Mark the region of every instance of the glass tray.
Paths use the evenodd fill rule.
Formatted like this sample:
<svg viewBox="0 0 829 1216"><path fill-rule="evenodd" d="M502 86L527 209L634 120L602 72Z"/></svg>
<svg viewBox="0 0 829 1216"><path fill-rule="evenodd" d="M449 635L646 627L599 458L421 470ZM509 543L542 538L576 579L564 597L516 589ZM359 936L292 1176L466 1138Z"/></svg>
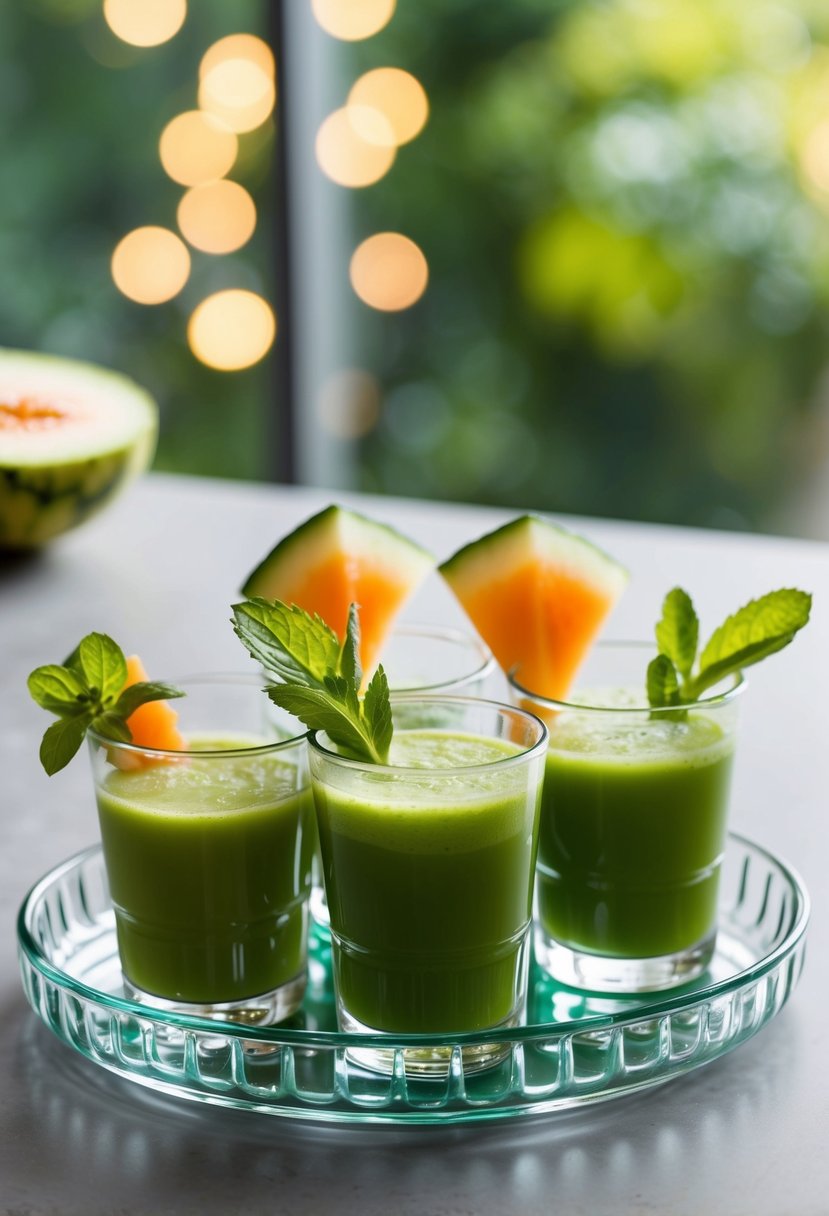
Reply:
<svg viewBox="0 0 829 1216"><path fill-rule="evenodd" d="M328 945L312 932L308 990L299 1014L279 1026L257 1029L149 1010L124 998L111 908L99 845L60 864L37 883L21 906L18 923L19 953L24 987L31 1006L57 1036L92 1061L140 1085L196 1101L321 1122L455 1123L555 1112L656 1086L716 1059L757 1033L782 1007L797 983L803 964L810 901L800 879L787 865L750 840L731 834L724 867L717 952L708 973L693 984L646 997L610 998L563 988L532 966L526 1026L478 1035L394 1036L393 1070L389 1074L367 1071L353 1056L361 1047L390 1046L387 1038L336 1032ZM406 1076L404 1046L450 1048L445 1075L427 1078ZM482 1042L503 1044L503 1058L491 1068L465 1074L460 1046Z"/></svg>

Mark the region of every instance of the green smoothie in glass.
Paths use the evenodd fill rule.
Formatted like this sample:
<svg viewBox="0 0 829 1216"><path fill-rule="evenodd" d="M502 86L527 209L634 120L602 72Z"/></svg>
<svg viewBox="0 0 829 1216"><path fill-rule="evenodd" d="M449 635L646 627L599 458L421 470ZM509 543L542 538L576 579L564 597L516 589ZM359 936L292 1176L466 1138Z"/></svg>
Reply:
<svg viewBox="0 0 829 1216"><path fill-rule="evenodd" d="M543 791L536 886L535 957L559 980L601 991L646 991L683 982L702 972L713 954L717 920L719 875L725 843L740 677L729 679L723 689L689 706L679 705L654 712L648 705L644 676L652 647L606 643L596 646L578 686L566 703L533 696L512 679L513 694L521 705L540 714L549 726L549 743Z"/></svg>
<svg viewBox="0 0 829 1216"><path fill-rule="evenodd" d="M195 1004L232 1001L272 991L302 975L305 965L306 902L309 891L312 848L310 793L297 787L297 768L264 747L262 740L199 737L190 740L191 753L183 759L146 764L132 771L108 770L96 786L102 840L124 974L134 988L171 1000Z"/></svg>
<svg viewBox="0 0 829 1216"><path fill-rule="evenodd" d="M346 1029L396 1034L443 1035L513 1025L521 1018L526 992L526 947L530 921L545 733L541 722L510 707L466 698L391 697L396 717L404 718L406 709L435 714L441 707L452 710L453 730L395 730L387 765L365 764L336 754L323 734L310 735L310 767L331 925L333 963L340 1024ZM446 1070L447 1052L406 1053L407 1070ZM464 1050L465 1066L490 1063L495 1057L491 1045ZM379 1051L367 1062L375 1066L391 1063Z"/></svg>
<svg viewBox="0 0 829 1216"><path fill-rule="evenodd" d="M276 713L261 696L261 679L254 675L194 678L180 682L185 695L179 717L186 737L187 750L156 751L103 737L93 730L88 732L106 871L115 914L119 952L127 991L134 999L165 1008L256 1023L280 1021L298 1009L305 987L310 872L314 846L313 811L307 773L307 744L298 722L287 719L280 739Z"/></svg>
<svg viewBox="0 0 829 1216"><path fill-rule="evenodd" d="M681 722L663 722L643 730L641 725L589 728L583 715L552 724L542 805L537 894L538 918L547 934L582 951L622 958L673 954L710 938L716 924L718 877L724 842L734 737L714 718L695 712Z"/></svg>

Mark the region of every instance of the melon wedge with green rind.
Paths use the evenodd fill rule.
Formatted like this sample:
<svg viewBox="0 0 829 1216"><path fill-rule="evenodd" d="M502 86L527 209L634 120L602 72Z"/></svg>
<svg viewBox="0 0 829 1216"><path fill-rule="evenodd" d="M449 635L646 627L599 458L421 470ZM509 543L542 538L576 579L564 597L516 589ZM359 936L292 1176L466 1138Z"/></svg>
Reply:
<svg viewBox="0 0 829 1216"><path fill-rule="evenodd" d="M585 539L543 519L529 515L518 518L464 547L438 568L504 672L514 674L523 687L550 699L565 698L580 666L627 583L629 575L623 566Z"/></svg>
<svg viewBox="0 0 829 1216"><path fill-rule="evenodd" d="M29 352L0 350L0 548L22 549L39 547L98 512L149 464L156 446L159 409L150 395L127 377L88 363Z"/></svg>
<svg viewBox="0 0 829 1216"><path fill-rule="evenodd" d="M247 578L241 590L245 596L279 600L297 606L325 621L343 639L351 602L359 605L361 638L361 661L365 674L372 672L381 656L382 647L402 607L436 564L431 554L393 528L338 505L332 505L307 520L279 542Z"/></svg>

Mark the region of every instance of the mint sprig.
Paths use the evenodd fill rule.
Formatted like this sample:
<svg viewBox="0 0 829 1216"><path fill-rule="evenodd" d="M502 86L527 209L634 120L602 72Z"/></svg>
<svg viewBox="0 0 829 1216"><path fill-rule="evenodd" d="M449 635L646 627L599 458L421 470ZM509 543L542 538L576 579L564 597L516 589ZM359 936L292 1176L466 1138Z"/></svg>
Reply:
<svg viewBox="0 0 829 1216"><path fill-rule="evenodd" d="M29 692L38 705L59 718L45 732L40 749L41 764L50 776L66 766L78 751L89 728L106 737L121 742L129 742L133 738L126 720L141 705L151 701L171 699L184 695L180 690L159 682L141 681L124 688L127 678L126 658L120 648L107 634L92 633L83 638L62 665L50 664L36 668L28 678Z"/></svg>
<svg viewBox="0 0 829 1216"><path fill-rule="evenodd" d="M359 657L359 615L356 603L350 606L346 635L342 644L327 623L296 606L258 597L233 606L233 629L253 657L280 682L266 687L270 699L312 729L324 731L337 748L350 758L381 764L387 764L393 729L388 682L382 666L378 667L361 698L362 670Z"/></svg>
<svg viewBox="0 0 829 1216"><path fill-rule="evenodd" d="M695 671L699 638L699 622L691 597L677 586L667 594L663 602L662 616L655 629L659 653L649 665L647 675L647 692L651 708L658 709L697 702L703 694L729 676L737 673L787 646L809 620L812 598L810 594L794 588L776 590L748 603L733 614L713 633L703 648Z"/></svg>

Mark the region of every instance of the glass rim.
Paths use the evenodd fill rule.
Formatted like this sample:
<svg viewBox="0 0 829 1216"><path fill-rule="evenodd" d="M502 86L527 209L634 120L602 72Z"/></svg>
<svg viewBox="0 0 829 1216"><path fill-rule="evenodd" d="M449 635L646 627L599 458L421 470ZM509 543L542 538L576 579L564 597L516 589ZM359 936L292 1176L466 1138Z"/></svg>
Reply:
<svg viewBox="0 0 829 1216"><path fill-rule="evenodd" d="M156 756L166 758L179 758L197 755L200 760L228 759L268 754L300 745L305 742L309 734L307 730L287 738L248 747L216 748L199 749L195 751L188 749L167 749L142 745L115 739L96 731L90 726L87 731L87 739L109 749L117 749L121 752L144 756ZM214 685L244 685L264 693L263 677L255 672L226 671L190 674L163 681L173 686Z"/></svg>
<svg viewBox="0 0 829 1216"><path fill-rule="evenodd" d="M429 770L401 765L379 764L370 761L353 759L339 754L323 744L318 737L327 732L310 729L307 737L309 749L325 759L333 761L341 767L387 775L422 775L426 772L445 774L473 774L490 772L497 767L502 769L522 764L538 755L546 755L549 733L546 723L530 710L495 700L464 696L421 695L417 693L391 693L392 707L397 703L403 704L424 703L440 706L476 707L497 710L502 716L513 715L540 729L539 738L531 745L522 747L518 753L484 763L452 766Z"/></svg>
<svg viewBox="0 0 829 1216"><path fill-rule="evenodd" d="M460 643L466 648L476 654L479 660L478 666L455 677L430 683L395 688L397 694L420 693L428 694L448 685L455 687L461 687L478 679L485 679L494 671L496 664L493 654L480 637L455 627L414 623L402 623L391 630L389 640L399 637L434 638L451 643ZM381 657L380 663L385 667Z"/></svg>
<svg viewBox="0 0 829 1216"><path fill-rule="evenodd" d="M620 716L629 716L657 711L662 716L677 715L697 708L716 708L730 703L738 698L747 686L747 680L741 670L723 679L731 681L730 686L719 692L713 692L693 701L684 701L671 706L655 707L645 704L638 706L607 706L545 697L520 683L516 668L505 673L509 687L518 694L546 709L597 714L605 713ZM626 650L633 652L649 653L654 657L658 651L655 643L641 640L618 639L607 639L596 642L594 650ZM645 686L643 672L643 691Z"/></svg>

